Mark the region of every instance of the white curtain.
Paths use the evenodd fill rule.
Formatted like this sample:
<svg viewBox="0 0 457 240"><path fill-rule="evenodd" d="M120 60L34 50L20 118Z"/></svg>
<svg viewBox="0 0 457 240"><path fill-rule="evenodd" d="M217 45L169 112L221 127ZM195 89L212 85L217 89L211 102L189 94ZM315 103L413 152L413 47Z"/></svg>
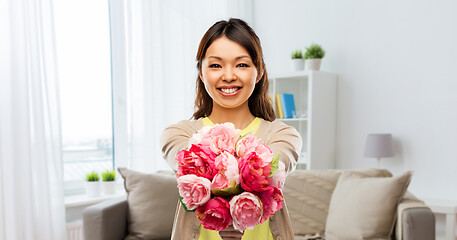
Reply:
<svg viewBox="0 0 457 240"><path fill-rule="evenodd" d="M66 238L65 225L65 213L63 193L62 170L58 92L54 43L52 0L0 0L0 154L0 239L15 239L60 240Z"/></svg>
<svg viewBox="0 0 457 240"><path fill-rule="evenodd" d="M125 62L113 65L114 79L120 79L115 84L114 89L126 89L125 93L115 91L114 99L118 99L117 94L125 94L126 104L125 114L120 114L119 118L128 117L125 121L127 134L115 134L115 136L128 136L129 152L125 154L127 161L123 163L117 161L119 166L124 164L133 169L150 172L162 169L169 169L162 157L159 144L160 134L166 126L184 119L188 119L192 116L195 91L195 80L197 75L195 57L200 40L208 28L217 21L236 17L252 23L252 2L241 0L234 1L226 0L222 1L204 0L172 0L168 1L154 0L131 0L125 1L111 0L111 23L118 26L111 26L113 35L118 37L112 41L118 41L119 45L114 44L113 52L114 62L125 56ZM116 22L112 19L123 19L123 22ZM123 77L116 76L117 72ZM116 31L123 34L116 35ZM118 69L125 67L125 71ZM120 84L126 88L119 87Z"/></svg>

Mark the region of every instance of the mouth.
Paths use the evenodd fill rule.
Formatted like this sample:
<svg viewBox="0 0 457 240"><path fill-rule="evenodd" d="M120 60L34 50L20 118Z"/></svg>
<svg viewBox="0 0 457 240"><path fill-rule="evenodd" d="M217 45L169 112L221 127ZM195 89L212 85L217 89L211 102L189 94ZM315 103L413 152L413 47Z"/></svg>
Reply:
<svg viewBox="0 0 457 240"><path fill-rule="evenodd" d="M236 95L240 91L241 87L220 87L222 88L217 88L222 95L227 96L232 96Z"/></svg>

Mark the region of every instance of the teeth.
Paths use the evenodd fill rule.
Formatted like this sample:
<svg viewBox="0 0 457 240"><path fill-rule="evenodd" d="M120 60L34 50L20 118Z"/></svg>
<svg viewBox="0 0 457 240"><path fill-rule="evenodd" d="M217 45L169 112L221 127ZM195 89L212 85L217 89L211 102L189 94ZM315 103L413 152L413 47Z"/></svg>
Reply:
<svg viewBox="0 0 457 240"><path fill-rule="evenodd" d="M232 88L228 89L224 88L221 88L221 91L225 93L230 94L238 90L238 88Z"/></svg>

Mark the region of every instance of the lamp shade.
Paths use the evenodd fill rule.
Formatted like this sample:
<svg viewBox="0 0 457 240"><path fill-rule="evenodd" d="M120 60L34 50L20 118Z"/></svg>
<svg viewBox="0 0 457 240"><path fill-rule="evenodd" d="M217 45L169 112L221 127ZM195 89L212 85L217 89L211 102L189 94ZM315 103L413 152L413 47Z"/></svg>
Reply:
<svg viewBox="0 0 457 240"><path fill-rule="evenodd" d="M391 134L368 134L367 136L364 154L364 157L374 158L378 158L393 157L394 155L393 143L392 136Z"/></svg>

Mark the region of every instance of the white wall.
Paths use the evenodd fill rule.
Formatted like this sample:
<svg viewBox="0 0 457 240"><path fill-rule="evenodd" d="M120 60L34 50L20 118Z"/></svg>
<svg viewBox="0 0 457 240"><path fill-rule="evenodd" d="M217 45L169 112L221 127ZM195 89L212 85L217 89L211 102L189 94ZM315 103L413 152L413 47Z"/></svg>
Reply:
<svg viewBox="0 0 457 240"><path fill-rule="evenodd" d="M413 193L422 197L452 199L457 199L457 13L457 1L449 0L421 1L366 1L362 0L340 1L287 1L255 0L253 5L254 28L262 41L268 70L272 72L282 72L290 70L289 56L291 51L297 48L303 48L313 42L321 44L327 51L321 70L339 73L337 135L337 166L344 169L355 168L376 167L376 160L363 158L362 154L367 133L384 132L392 133L395 139L396 157L383 160L381 165L396 174L413 169L414 175L409 189Z"/></svg>

